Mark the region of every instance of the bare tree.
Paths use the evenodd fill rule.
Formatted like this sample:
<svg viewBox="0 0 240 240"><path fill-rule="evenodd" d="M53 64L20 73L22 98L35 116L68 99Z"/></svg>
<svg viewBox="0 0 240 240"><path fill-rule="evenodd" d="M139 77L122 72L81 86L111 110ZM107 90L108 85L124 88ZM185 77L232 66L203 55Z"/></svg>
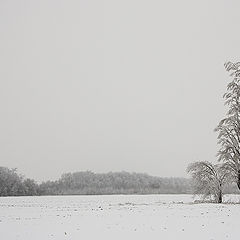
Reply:
<svg viewBox="0 0 240 240"><path fill-rule="evenodd" d="M218 153L218 160L224 162L226 168L231 170L231 174L232 178L231 179L237 183L239 190L240 188L240 121L239 117L240 113L240 62L234 63L228 61L225 65L225 69L230 72L230 76L234 79L227 85L227 91L224 95L225 103L229 108L225 119L221 120L215 131L219 132L218 139L219 139L218 143L221 145L220 149Z"/></svg>
<svg viewBox="0 0 240 240"><path fill-rule="evenodd" d="M190 173L194 181L195 194L202 194L203 198L205 199L213 196L215 201L216 202L221 203L222 201L223 189L224 186L227 182L229 174L229 169L224 167L226 166L224 165L214 165L209 162L205 161L200 161L202 162L195 162L190 164L187 169L187 172Z"/></svg>

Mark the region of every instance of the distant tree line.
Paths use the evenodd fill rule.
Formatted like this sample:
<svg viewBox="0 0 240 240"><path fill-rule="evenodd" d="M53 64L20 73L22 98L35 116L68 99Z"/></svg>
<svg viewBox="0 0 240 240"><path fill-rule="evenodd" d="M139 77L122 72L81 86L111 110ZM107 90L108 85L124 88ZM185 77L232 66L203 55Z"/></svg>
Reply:
<svg viewBox="0 0 240 240"><path fill-rule="evenodd" d="M22 196L26 195L29 196L36 195L40 195L40 192L38 184L33 180L31 179L25 178L21 175L17 173L17 169L11 169L4 167L0 167L0 196Z"/></svg>
<svg viewBox="0 0 240 240"><path fill-rule="evenodd" d="M136 173L120 172L99 174L88 171L84 172L67 173L62 175L58 181L49 181L41 184L40 187L42 191L42 194L57 194L102 194L166 194L170 193L175 194L182 194L191 192L191 185L189 180L184 178L163 178L150 176L146 174Z"/></svg>
<svg viewBox="0 0 240 240"><path fill-rule="evenodd" d="M170 193L175 194L180 193L182 194L191 192L191 188L189 179L181 178L163 178L150 176L146 174L122 172L113 173L113 172L101 174L95 173L88 171L83 172L67 173L62 175L59 180L43 182L41 184L37 184L34 180L26 178L18 173L16 169L11 169L4 167L0 167L0 196L22 196L29 195L27 196L36 195L82 195L105 194L166 194Z"/></svg>

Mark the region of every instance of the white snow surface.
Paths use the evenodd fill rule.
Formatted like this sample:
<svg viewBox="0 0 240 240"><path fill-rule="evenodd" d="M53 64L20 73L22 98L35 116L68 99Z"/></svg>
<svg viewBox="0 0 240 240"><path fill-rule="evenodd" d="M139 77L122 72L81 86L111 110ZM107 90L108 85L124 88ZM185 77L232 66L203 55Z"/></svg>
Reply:
<svg viewBox="0 0 240 240"><path fill-rule="evenodd" d="M239 202L240 196L232 195L225 195L225 204L203 203L194 203L194 198L190 195L105 195L101 196L50 196L28 197L4 197L0 198L0 240L54 240L107 239L129 239L133 240L146 239L188 239L215 240L228 239L235 240L239 239L240 206Z"/></svg>

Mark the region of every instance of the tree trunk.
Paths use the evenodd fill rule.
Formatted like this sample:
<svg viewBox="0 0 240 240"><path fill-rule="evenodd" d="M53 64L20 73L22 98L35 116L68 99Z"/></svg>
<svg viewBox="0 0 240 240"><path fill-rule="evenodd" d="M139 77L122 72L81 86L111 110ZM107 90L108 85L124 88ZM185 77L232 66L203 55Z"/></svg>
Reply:
<svg viewBox="0 0 240 240"><path fill-rule="evenodd" d="M220 183L219 187L218 198L218 200L217 198L218 203L222 203L222 183Z"/></svg>
<svg viewBox="0 0 240 240"><path fill-rule="evenodd" d="M237 185L240 191L240 170L238 170L237 181Z"/></svg>
<svg viewBox="0 0 240 240"><path fill-rule="evenodd" d="M218 198L218 203L222 203L222 191L220 190Z"/></svg>

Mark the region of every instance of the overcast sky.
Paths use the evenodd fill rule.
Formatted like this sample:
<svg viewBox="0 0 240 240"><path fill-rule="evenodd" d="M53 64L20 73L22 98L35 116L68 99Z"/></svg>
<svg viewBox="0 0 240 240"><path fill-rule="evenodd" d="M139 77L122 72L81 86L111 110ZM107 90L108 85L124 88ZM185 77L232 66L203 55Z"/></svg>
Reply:
<svg viewBox="0 0 240 240"><path fill-rule="evenodd" d="M17 167L21 173L37 180L56 179L64 172L90 170L96 172L120 171L143 172L158 176L186 176L185 169L189 162L200 160L216 161L217 135L213 130L225 113L222 96L230 79L223 66L225 61L240 61L240 35L239 31L240 13L240 2L236 0L150 0L146 1L138 0L63 0L0 0L0 166Z"/></svg>

